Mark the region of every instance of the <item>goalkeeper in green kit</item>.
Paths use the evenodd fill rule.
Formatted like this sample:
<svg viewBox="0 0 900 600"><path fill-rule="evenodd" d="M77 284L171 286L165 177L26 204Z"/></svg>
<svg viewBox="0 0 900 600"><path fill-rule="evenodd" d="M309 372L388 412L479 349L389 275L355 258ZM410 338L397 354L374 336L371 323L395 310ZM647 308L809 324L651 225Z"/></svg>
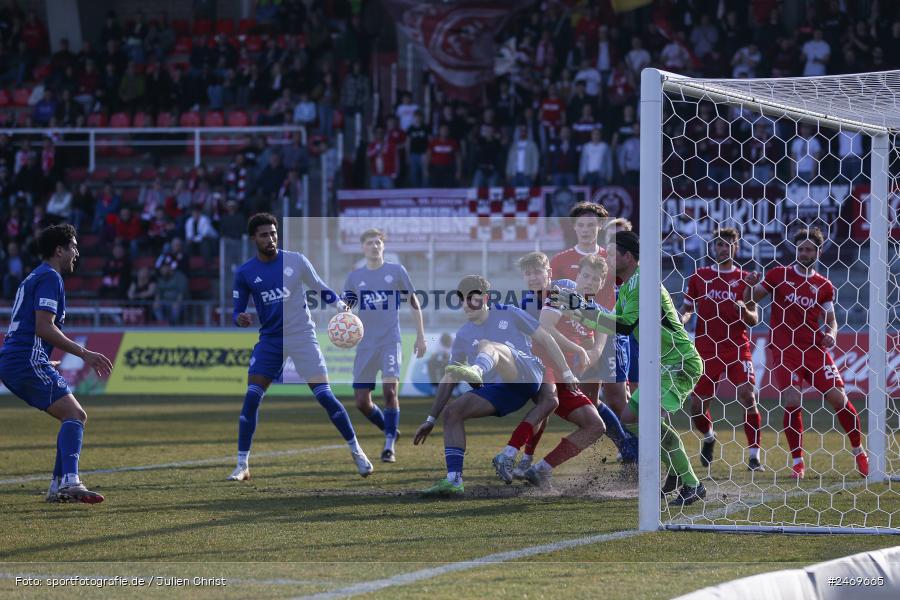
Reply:
<svg viewBox="0 0 900 600"><path fill-rule="evenodd" d="M681 481L682 486L677 497L670 503L674 506L687 506L705 497L706 491L693 470L680 437L669 424L665 413L673 413L679 410L696 385L703 372L703 362L685 329L668 292L661 285L661 350L660 365L662 421L661 458L668 471L668 476L662 491L666 493L673 492ZM561 309L570 310L573 317L589 328L609 334L638 335L639 309L639 238L634 232L625 231L617 233L607 252L614 263L617 278L624 283L619 289L614 313L605 312L599 307L564 289L557 289L557 301ZM637 423L639 389L632 394L629 404L621 415L623 423Z"/></svg>

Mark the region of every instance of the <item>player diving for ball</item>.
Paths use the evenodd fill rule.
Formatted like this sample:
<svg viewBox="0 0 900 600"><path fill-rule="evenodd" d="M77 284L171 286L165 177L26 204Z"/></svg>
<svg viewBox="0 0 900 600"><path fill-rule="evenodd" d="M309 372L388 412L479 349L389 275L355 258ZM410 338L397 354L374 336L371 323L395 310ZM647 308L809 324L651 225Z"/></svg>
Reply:
<svg viewBox="0 0 900 600"><path fill-rule="evenodd" d="M366 261L366 265L349 273L344 285L344 299L350 307L358 306L365 335L357 346L353 369L353 386L357 408L385 434L385 442L381 457L382 462L395 463L395 441L397 437L400 409L398 395L398 384L401 371L402 349L399 310L400 304L408 299L414 318L417 334L414 346L415 355L421 359L427 350L421 309L408 273L403 265L384 261L385 234L378 229L369 229L362 233L360 240ZM382 374L382 387L385 407L383 411L372 400L372 391L375 387L375 379L379 370Z"/></svg>
<svg viewBox="0 0 900 600"><path fill-rule="evenodd" d="M237 481L248 480L250 476L248 461L253 437L257 423L260 403L271 382L281 377L286 357L292 358L298 374L305 380L320 404L347 443L360 475L365 478L372 473L373 467L357 440L349 415L330 388L325 361L317 341L315 327L307 302L307 294L318 298L321 304L335 303L337 310L347 310L347 306L320 278L307 258L301 253L278 249L277 219L272 214L258 213L249 219L248 232L257 248L257 255L242 265L235 273L233 292L233 321L236 326L246 328L253 323L252 315L246 311L251 295L260 321L259 340L253 350L248 373L248 385L239 421L237 466L227 480Z"/></svg>
<svg viewBox="0 0 900 600"><path fill-rule="evenodd" d="M532 469L532 457L542 435L546 420L535 430L526 420L519 424L502 452L493 458L493 464L499 478L509 484L513 478L522 478L541 485L548 484L552 468L574 457L597 440L606 432L616 445L622 455L633 460L637 455L637 439L624 430L616 414L600 400L596 405L582 390L562 387L557 390L559 405L555 412L560 417L578 426L578 430L566 438L539 464L539 469ZM570 318L551 306L549 297L554 285L574 289L580 294L593 299L599 294L606 279L608 268L605 259L595 253L582 256L577 267L575 282L567 279L552 281L550 262L545 254L533 251L518 260L530 297L522 300L523 308L538 320L545 330L551 333L564 353L569 365L577 375L591 369L598 375L602 372L592 368L602 359L602 351L607 338L606 334L597 334ZM539 346L534 352L546 365L544 381L553 383L559 375L546 355ZM524 443L526 456L514 467L515 456Z"/></svg>
<svg viewBox="0 0 900 600"><path fill-rule="evenodd" d="M535 318L516 306L489 302L490 283L482 276L470 275L463 278L457 287L467 321L457 332L451 351L451 363L440 382L429 415L415 433L414 444L422 444L433 429L435 421L443 412L445 455L448 476L421 493L426 496L447 496L460 495L464 492L462 474L466 440L464 424L466 420L491 416L501 417L519 410L532 398L537 404L526 417L533 427L550 415L558 405L553 383L543 383L544 365L532 352L532 341L545 348L566 385L577 386L577 380L567 365L564 354L550 333L543 329ZM474 388L449 403L453 389L460 380L473 384Z"/></svg>
<svg viewBox="0 0 900 600"><path fill-rule="evenodd" d="M678 496L670 504L677 506L689 505L705 497L706 491L693 470L679 435L667 422L666 413L672 414L678 411L695 387L703 372L703 362L687 333L669 294L661 285L661 340L660 373L661 385L660 404L663 412L661 423L661 458L669 473L674 473L683 484ZM639 238L634 232L618 232L608 248L608 254L615 262L616 275L624 282L619 291L613 316L597 310L596 305L585 304L579 296L559 288L558 306L564 310L576 307L571 316L590 328L610 334L639 335ZM627 423L637 423L639 390L634 391L624 412L622 420Z"/></svg>

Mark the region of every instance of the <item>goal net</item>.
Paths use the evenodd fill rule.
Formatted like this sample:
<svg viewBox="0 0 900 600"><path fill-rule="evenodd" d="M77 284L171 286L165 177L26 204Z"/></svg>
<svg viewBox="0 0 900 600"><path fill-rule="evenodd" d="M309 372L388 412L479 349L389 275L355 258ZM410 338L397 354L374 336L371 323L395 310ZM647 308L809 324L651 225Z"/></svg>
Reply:
<svg viewBox="0 0 900 600"><path fill-rule="evenodd" d="M640 298L640 524L642 529L715 529L744 531L900 533L900 488L892 476L900 470L897 359L900 316L897 207L899 203L897 134L900 123L900 71L812 78L703 81L647 68L642 75L641 121ZM687 305L695 311L688 332L705 331L700 350L708 380L685 401L682 410L664 415L680 434L692 466L707 492L705 500L681 507L659 492L667 473L659 454L661 380L667 381L666 367L660 367L661 331L659 285L666 289L679 309L694 278ZM734 314L745 277L725 276L714 240L716 228L738 229L740 239L734 266L761 275L766 297L759 302L759 323L750 330L749 356L724 350L728 338L722 324ZM803 229L819 228L824 235L814 278L804 269L794 236ZM838 330L832 347L824 316L833 307ZM760 470L748 470L758 432ZM859 447L868 454L868 478L860 474ZM815 326L792 322L790 312L818 321ZM748 397L747 371L756 377Z"/></svg>

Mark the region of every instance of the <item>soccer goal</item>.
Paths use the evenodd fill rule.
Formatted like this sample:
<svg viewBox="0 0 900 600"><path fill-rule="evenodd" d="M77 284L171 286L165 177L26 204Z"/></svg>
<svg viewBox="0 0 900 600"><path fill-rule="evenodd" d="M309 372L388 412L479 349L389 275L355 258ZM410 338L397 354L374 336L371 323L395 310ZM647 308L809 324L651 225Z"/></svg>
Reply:
<svg viewBox="0 0 900 600"><path fill-rule="evenodd" d="M900 124L900 71L808 78L737 80L693 79L649 68L642 73L641 103L640 260L640 528L815 533L900 533L900 443L897 407L900 315L897 207L900 203L897 135ZM724 367L720 381L713 382L706 433L695 427L701 406L689 398L679 413L668 415L682 439L694 470L707 489L705 501L673 509L661 495L660 427L661 331L659 286L664 285L680 309L692 274L718 260L710 249L716 228L734 227L741 234L735 265L747 271L782 273L787 286L797 286L797 295L763 278L771 294L759 302L759 323L750 332L752 360ZM785 302L826 313L833 307L839 329L833 346L823 331L790 334ZM754 396L760 419L758 453L763 470L747 470L753 430L746 399L730 381L741 377L740 367L755 374ZM821 229L816 285L787 276L791 269L808 278L811 272L801 268L796 231ZM840 386L860 417L828 391ZM835 361L815 367L807 356L822 356L826 348ZM860 449L868 453L868 478L860 475ZM798 468L798 431L802 431L802 452ZM801 299L800 286L814 295ZM782 329L769 328L777 318ZM819 292L833 285L833 294Z"/></svg>

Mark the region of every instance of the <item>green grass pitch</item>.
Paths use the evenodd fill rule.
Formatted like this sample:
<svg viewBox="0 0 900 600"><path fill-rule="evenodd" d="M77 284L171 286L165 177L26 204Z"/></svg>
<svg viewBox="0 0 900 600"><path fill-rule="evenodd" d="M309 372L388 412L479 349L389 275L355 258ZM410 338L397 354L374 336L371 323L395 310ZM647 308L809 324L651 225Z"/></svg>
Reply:
<svg viewBox="0 0 900 600"><path fill-rule="evenodd" d="M16 577L142 577L151 581L146 588L120 587L90 588L92 598L289 598L352 590L361 598L475 597L516 598L596 597L598 589L608 598L666 598L737 577L808 564L898 543L897 536L799 536L685 532L633 533L637 523L636 479L615 462L613 445L606 439L559 470L556 492L545 493L497 481L489 463L521 416L475 421L469 427L465 500L420 500L415 493L444 475L440 426L424 447L412 447L412 434L427 412L430 398L403 402L397 464L375 463L376 473L365 481L358 476L345 447L315 400L269 396L263 402L251 463L253 480L239 484L224 480L233 467L240 398L83 397L89 415L81 470L130 469L84 475L85 482L108 497L101 506L49 505L42 501L53 459L57 422L9 396L1 397L0 494L6 513L0 533L0 598L56 597L60 590L16 585ZM837 495L811 493L777 503L780 513L832 523L859 521L879 502L873 524L900 523L897 489L859 487ZM779 468L753 480L740 464L743 436L738 415L730 415L737 431L719 429L722 457L711 470L709 512L729 506L728 494L766 492L773 481L786 485L786 456L778 449L769 452L768 463ZM821 448L837 451L844 443L842 434L806 435L813 469L820 474L793 491L839 484L852 469L852 458L843 451L833 463ZM529 555L514 554L452 572L441 569L449 564L568 540L582 540L575 546ZM365 450L376 460L381 449L381 434L345 400ZM155 586L156 576L227 578L227 587ZM550 450L570 425L554 418L542 443L542 454ZM690 453L696 454L699 443L684 419L677 421ZM775 509L754 508L742 518L765 520ZM764 447L775 444L776 430L764 430ZM627 532L588 544L584 538ZM780 409L769 418L780 425Z"/></svg>

